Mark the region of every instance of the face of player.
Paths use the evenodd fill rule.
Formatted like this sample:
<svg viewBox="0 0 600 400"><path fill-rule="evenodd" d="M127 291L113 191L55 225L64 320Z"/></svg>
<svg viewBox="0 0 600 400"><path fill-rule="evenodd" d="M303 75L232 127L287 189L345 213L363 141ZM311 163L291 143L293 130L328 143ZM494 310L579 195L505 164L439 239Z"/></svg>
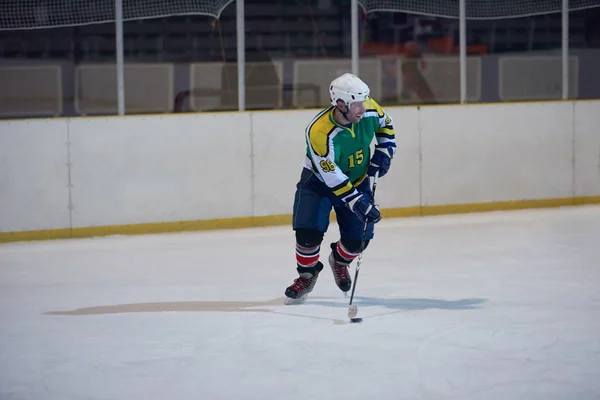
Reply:
<svg viewBox="0 0 600 400"><path fill-rule="evenodd" d="M346 115L347 120L352 123L356 123L359 122L362 116L366 110L365 108L364 101L359 101L361 102L352 102L348 108L348 111Z"/></svg>

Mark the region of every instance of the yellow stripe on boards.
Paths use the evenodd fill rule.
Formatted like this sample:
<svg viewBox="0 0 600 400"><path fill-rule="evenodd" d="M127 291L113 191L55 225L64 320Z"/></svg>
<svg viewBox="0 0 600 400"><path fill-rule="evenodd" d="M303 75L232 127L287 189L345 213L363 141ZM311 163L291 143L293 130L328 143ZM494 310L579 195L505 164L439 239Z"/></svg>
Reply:
<svg viewBox="0 0 600 400"><path fill-rule="evenodd" d="M188 221L119 225L56 229L15 232L0 232L0 243L23 241L75 238L84 238L113 235L135 235L179 232L213 230L250 228L283 225L289 225L292 221L292 215L272 215L274 216L251 217Z"/></svg>
<svg viewBox="0 0 600 400"><path fill-rule="evenodd" d="M134 235L229 229L237 229L286 225L292 225L292 215L272 215L274 216L248 217L206 220L105 226L14 232L0 232L0 243L41 240L80 238L114 235ZM461 214L477 212L502 211L554 207L600 204L600 196L584 197L510 201L483 203L430 206L418 206L399 208L382 209L383 218L395 218L429 216L451 214ZM331 213L331 219L335 218L335 214Z"/></svg>
<svg viewBox="0 0 600 400"><path fill-rule="evenodd" d="M587 198L589 202L583 202L585 198L569 198L547 199L508 201L484 203L464 204L433 206L423 207L422 216L429 216L453 214L460 214L478 212L503 211L518 210L538 208L545 208L571 206L579 204L596 204L600 203L600 196L593 198Z"/></svg>

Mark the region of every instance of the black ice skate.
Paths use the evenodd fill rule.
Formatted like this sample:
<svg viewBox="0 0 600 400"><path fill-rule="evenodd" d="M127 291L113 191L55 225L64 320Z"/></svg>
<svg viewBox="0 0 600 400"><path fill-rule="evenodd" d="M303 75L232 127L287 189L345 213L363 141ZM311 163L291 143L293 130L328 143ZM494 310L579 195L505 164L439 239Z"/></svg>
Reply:
<svg viewBox="0 0 600 400"><path fill-rule="evenodd" d="M286 288L285 294L287 298L285 302L286 305L297 304L304 302L309 294L313 289L316 283L319 274L323 268L323 265L320 261L314 267L298 267L297 270L300 275L299 277L295 279L293 284Z"/></svg>
<svg viewBox="0 0 600 400"><path fill-rule="evenodd" d="M349 266L348 262L341 257L338 253L336 248L338 243L332 243L331 246L332 251L330 255L328 260L333 273L334 278L336 283L340 290L344 292L348 292L351 288L352 282L349 272Z"/></svg>

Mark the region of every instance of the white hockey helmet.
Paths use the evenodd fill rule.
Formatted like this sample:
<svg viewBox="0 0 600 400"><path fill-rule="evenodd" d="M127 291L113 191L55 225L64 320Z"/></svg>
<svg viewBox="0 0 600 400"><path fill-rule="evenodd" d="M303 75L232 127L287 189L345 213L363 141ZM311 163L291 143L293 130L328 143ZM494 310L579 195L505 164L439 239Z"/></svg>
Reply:
<svg viewBox="0 0 600 400"><path fill-rule="evenodd" d="M342 100L349 107L352 102L361 102L367 100L370 94L370 90L367 84L362 81L361 79L350 73L345 73L332 81L329 89L331 104L336 106L338 100Z"/></svg>

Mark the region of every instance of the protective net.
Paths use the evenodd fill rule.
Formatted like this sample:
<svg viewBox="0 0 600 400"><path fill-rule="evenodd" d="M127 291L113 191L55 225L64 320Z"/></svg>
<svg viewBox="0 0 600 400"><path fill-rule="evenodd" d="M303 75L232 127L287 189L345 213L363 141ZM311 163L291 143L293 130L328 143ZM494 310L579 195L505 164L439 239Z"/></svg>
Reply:
<svg viewBox="0 0 600 400"><path fill-rule="evenodd" d="M43 28L72 26L111 22L115 20L115 0L3 0L0 15L0 30L38 29ZM123 17L124 21L165 17L177 15L206 15L218 18L223 9L234 0L123 0Z"/></svg>
<svg viewBox="0 0 600 400"><path fill-rule="evenodd" d="M499 0L466 0L466 19L499 19L531 16L545 14L562 12L562 0L511 0L507 1ZM459 0L359 0L360 5L366 13L377 12L401 12L448 18L459 18ZM572 11L596 7L600 7L600 0L569 0L569 10Z"/></svg>
<svg viewBox="0 0 600 400"><path fill-rule="evenodd" d="M115 20L115 0L3 0L0 16L0 30L13 30L71 26L110 22ZM234 0L123 0L123 16L125 21L181 15L206 15L218 18L225 7ZM496 19L520 17L561 12L562 8L562 0L514 0L510 1L488 0L466 0L466 19ZM401 12L449 18L459 18L459 0L359 0L359 4L366 13L377 12ZM600 7L600 0L569 0L569 11Z"/></svg>

